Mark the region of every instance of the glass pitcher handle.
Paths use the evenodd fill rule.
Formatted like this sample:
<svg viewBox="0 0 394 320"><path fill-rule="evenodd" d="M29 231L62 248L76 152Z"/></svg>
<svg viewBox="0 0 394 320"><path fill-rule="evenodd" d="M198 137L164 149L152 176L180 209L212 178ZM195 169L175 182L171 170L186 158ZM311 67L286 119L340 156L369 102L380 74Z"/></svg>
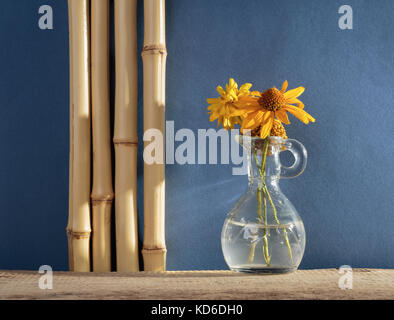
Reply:
<svg viewBox="0 0 394 320"><path fill-rule="evenodd" d="M300 175L304 170L306 166L307 162L307 152L303 144L298 141L294 139L288 139L283 143L286 149L282 151L289 150L293 155L295 160L292 166L288 167L281 165L280 178L294 178Z"/></svg>

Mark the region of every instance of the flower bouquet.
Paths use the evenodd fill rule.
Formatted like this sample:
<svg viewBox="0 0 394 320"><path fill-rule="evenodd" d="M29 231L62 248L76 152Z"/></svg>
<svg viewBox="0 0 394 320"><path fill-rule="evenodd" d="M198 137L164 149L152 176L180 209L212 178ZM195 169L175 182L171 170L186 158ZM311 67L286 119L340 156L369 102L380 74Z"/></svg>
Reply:
<svg viewBox="0 0 394 320"><path fill-rule="evenodd" d="M236 82L231 78L225 88L217 87L220 97L207 99L210 121L215 121L225 129L233 129L236 125L240 126L242 137L239 141L249 153L249 183L246 191L230 211L224 224L222 232L222 249L226 262L232 270L247 272L282 273L296 270L303 256L305 245L305 231L302 221L294 207L281 191L278 183L280 178L290 178L300 175L305 168L307 155L304 146L296 140L288 138L283 124L289 125L288 112L304 123L315 122L314 118L304 110L304 104L297 98L304 92L304 88L300 87L287 91L288 81L284 82L280 91L274 87L264 91L251 91L252 84L248 83L244 84L239 88ZM290 167L281 166L279 155L284 149L293 153L296 162Z"/></svg>

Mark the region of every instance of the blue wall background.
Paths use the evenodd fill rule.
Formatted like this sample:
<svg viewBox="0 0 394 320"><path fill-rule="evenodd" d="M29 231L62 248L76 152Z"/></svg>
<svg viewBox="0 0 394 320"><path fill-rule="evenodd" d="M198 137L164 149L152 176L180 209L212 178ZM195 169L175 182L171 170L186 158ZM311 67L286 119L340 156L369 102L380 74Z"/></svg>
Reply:
<svg viewBox="0 0 394 320"><path fill-rule="evenodd" d="M167 0L167 120L175 120L175 129L186 128L194 129L215 127L207 119L205 98L216 96L215 87L233 77L240 83L252 82L257 90L279 85L287 78L291 88L302 85L308 88L302 97L307 109L317 119L317 123L305 126L293 118L287 135L303 142L308 150L309 160L307 169L301 177L281 182L282 190L294 204L303 218L307 233L307 245L301 268L327 268L348 264L354 267L394 268L394 196L393 192L394 166L393 124L394 44L393 0L376 1L243 0ZM68 208L68 41L67 4L65 0L3 0L0 15L0 135L0 269L35 269L44 264L52 265L57 270L67 270L67 246L65 232ZM230 165L167 165L166 170L166 189L168 269L213 269L226 268L220 248L220 232L226 214L247 185L247 177L232 176ZM44 32L38 28L38 7L49 3L54 9L54 30ZM354 30L339 30L338 25L338 8L344 4L352 5L354 15ZM143 7L139 3L139 50L142 46ZM142 179L140 162L139 189L139 203L142 204ZM144 212L139 205L140 223Z"/></svg>

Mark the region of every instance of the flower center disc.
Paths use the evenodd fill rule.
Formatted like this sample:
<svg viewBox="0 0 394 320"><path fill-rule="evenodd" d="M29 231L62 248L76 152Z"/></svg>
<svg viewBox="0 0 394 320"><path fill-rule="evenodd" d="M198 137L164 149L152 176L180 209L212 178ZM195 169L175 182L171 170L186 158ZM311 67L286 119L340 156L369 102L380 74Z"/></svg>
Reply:
<svg viewBox="0 0 394 320"><path fill-rule="evenodd" d="M258 99L258 103L264 108L267 110L272 111L276 111L280 109L285 103L285 98L283 94L277 89L275 88L271 88L262 93L260 98Z"/></svg>

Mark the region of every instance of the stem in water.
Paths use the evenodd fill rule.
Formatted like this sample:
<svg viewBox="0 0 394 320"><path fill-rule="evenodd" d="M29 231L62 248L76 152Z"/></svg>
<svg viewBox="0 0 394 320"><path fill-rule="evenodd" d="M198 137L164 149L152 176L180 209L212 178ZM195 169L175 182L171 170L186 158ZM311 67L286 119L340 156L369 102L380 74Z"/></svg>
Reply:
<svg viewBox="0 0 394 320"><path fill-rule="evenodd" d="M269 143L269 137L264 140L264 145L262 154L261 165L259 164L255 148L253 149L253 153L257 168L258 169L261 181L261 188L260 185L257 192L258 208L258 215L262 223L264 223L265 229L263 238L263 250L264 258L268 267L270 263L271 257L269 256L268 243L268 232L267 209L267 197L272 209L275 221L279 226L281 221L279 221L276 208L274 204L270 193L266 184L266 165L267 155ZM292 252L286 229L284 227L282 228L284 237L291 261L293 261ZM254 252L256 244L254 241L251 246L251 252L253 246L253 255L249 254L249 258L254 257ZM261 194L263 194L264 216L262 216L262 208Z"/></svg>

